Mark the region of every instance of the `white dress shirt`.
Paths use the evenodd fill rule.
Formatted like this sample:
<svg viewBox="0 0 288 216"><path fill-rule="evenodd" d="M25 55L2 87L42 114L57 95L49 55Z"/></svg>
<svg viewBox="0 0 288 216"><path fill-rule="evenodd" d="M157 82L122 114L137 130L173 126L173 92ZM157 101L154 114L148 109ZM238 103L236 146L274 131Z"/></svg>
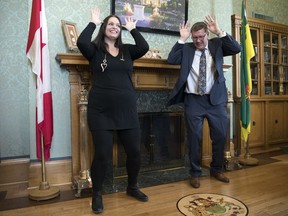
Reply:
<svg viewBox="0 0 288 216"><path fill-rule="evenodd" d="M192 63L192 66L187 79L187 83L186 87L185 92L188 93L198 94L198 84L199 70L200 58L202 51L196 49L194 59ZM205 94L210 94L211 89L214 83L214 77L215 71L216 71L214 62L212 57L209 51L208 46L205 48L206 62L206 90Z"/></svg>

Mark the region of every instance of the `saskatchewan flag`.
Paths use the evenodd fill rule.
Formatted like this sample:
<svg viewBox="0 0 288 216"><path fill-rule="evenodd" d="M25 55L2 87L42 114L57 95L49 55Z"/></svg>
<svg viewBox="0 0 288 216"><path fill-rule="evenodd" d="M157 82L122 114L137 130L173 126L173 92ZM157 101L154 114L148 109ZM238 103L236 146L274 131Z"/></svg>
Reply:
<svg viewBox="0 0 288 216"><path fill-rule="evenodd" d="M252 85L250 67L250 59L254 57L255 54L250 31L246 15L246 12L244 4L244 0L242 0L242 14L241 19L242 17L241 36L241 43L242 47L241 56L240 78L241 86L241 106L240 113L241 135L241 139L247 142L248 136L250 133L250 96L252 89Z"/></svg>

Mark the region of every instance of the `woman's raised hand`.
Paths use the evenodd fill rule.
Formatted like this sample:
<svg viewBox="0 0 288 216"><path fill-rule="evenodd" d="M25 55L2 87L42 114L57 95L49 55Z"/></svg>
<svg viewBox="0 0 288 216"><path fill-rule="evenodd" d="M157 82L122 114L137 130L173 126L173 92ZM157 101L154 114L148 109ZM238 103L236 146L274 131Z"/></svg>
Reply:
<svg viewBox="0 0 288 216"><path fill-rule="evenodd" d="M135 28L136 28L136 26L137 20L133 21L133 18L131 17L126 17L125 20L125 25L121 25L124 27L129 31L130 31Z"/></svg>
<svg viewBox="0 0 288 216"><path fill-rule="evenodd" d="M99 25L103 22L102 21L100 18L100 10L99 8L95 8L91 10L91 22L95 23L95 25Z"/></svg>

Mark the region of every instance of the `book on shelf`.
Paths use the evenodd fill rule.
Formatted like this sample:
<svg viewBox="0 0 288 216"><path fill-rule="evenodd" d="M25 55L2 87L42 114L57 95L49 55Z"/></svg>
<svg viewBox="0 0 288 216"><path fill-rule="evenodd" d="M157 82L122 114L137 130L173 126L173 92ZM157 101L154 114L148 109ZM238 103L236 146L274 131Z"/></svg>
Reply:
<svg viewBox="0 0 288 216"><path fill-rule="evenodd" d="M287 37L282 37L282 48L286 49L287 47Z"/></svg>
<svg viewBox="0 0 288 216"><path fill-rule="evenodd" d="M265 95L271 95L271 86L265 86Z"/></svg>

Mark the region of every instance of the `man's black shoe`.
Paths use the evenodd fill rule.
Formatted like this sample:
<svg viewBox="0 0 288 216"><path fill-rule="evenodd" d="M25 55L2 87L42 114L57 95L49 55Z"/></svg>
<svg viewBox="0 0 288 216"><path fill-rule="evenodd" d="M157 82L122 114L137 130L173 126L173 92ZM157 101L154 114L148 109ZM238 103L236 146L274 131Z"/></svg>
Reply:
<svg viewBox="0 0 288 216"><path fill-rule="evenodd" d="M146 195L137 188L133 188L127 187L126 193L128 193L126 194L135 198L140 201L144 202L148 201L148 196Z"/></svg>

